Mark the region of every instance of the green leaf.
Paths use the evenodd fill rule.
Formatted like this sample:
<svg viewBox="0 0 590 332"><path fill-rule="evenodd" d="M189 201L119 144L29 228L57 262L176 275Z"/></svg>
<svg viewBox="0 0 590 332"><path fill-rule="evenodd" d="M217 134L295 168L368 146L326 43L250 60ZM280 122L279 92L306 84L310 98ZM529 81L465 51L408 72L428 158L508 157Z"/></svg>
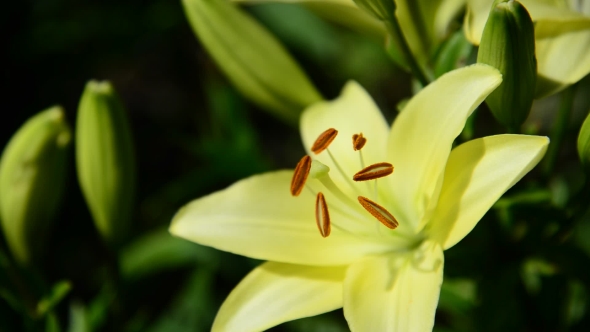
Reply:
<svg viewBox="0 0 590 332"><path fill-rule="evenodd" d="M53 285L53 286L49 293L38 302L37 307L37 311L38 315L43 316L49 312L62 301L65 296L70 292L72 287L70 281L61 281Z"/></svg>
<svg viewBox="0 0 590 332"><path fill-rule="evenodd" d="M52 313L47 316L45 323L45 331L48 332L58 332L62 331L60 326L59 321L54 313Z"/></svg>
<svg viewBox="0 0 590 332"><path fill-rule="evenodd" d="M187 331L203 331L208 330L211 326L214 315L215 305L213 302L213 294L214 276L211 271L204 269L199 269L192 274L179 294L167 311L154 323L152 328L147 331L152 332Z"/></svg>
<svg viewBox="0 0 590 332"><path fill-rule="evenodd" d="M434 66L434 72L436 77L440 77L445 73L455 69L467 65L467 59L474 48L471 43L465 38L463 31L459 30L454 33L442 46L436 58Z"/></svg>
<svg viewBox="0 0 590 332"><path fill-rule="evenodd" d="M557 268L553 264L541 259L535 258L528 258L523 264L521 270L521 277L524 285L527 290L530 294L536 294L540 291L542 286L542 282L541 277L546 276L550 276L556 273Z"/></svg>
<svg viewBox="0 0 590 332"><path fill-rule="evenodd" d="M567 293L566 306L564 314L565 316L565 321L568 326L574 325L580 321L584 316L587 311L588 298L587 293L587 288L582 282L575 280L568 282Z"/></svg>
<svg viewBox="0 0 590 332"><path fill-rule="evenodd" d="M75 302L70 304L69 319L68 332L91 332L90 324L87 312L85 307L82 303Z"/></svg>
<svg viewBox="0 0 590 332"><path fill-rule="evenodd" d="M92 330L100 330L100 327L105 323L110 307L113 305L116 298L116 294L113 288L112 284L106 283L102 288L99 293L87 306L84 311L89 325Z"/></svg>
<svg viewBox="0 0 590 332"><path fill-rule="evenodd" d="M322 99L319 93L279 41L257 22L227 1L221 0L183 0L185 12L194 31L207 50L230 80L244 95L282 119L293 124L297 124L300 112L307 106Z"/></svg>
<svg viewBox="0 0 590 332"><path fill-rule="evenodd" d="M213 267L217 267L219 254L215 249L198 245L182 239L174 237L166 230L162 229L145 235L136 240L122 250L119 258L121 271L123 278L130 281L161 271L190 266L198 264Z"/></svg>
<svg viewBox="0 0 590 332"><path fill-rule="evenodd" d="M590 173L590 112L589 112L580 130L577 142L577 148L579 157L582 163L586 170Z"/></svg>

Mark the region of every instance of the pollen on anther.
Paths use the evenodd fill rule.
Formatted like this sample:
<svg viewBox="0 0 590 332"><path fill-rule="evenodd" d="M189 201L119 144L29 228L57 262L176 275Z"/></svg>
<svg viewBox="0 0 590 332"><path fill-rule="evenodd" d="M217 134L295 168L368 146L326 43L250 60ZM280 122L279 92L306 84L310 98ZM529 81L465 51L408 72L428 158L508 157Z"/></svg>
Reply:
<svg viewBox="0 0 590 332"><path fill-rule="evenodd" d="M393 229L397 228L399 224L395 217L383 207L376 203L362 196L358 196L358 200L361 205L372 215L388 228Z"/></svg>
<svg viewBox="0 0 590 332"><path fill-rule="evenodd" d="M311 151L315 153L316 154L318 154L327 148L335 138L337 136L338 132L337 130L333 128L329 128L321 134L318 137L314 143L311 148Z"/></svg>
<svg viewBox="0 0 590 332"><path fill-rule="evenodd" d="M319 192L316 199L315 214L317 226L321 235L325 238L329 236L331 231L330 217L329 214L328 207L326 203L324 195L320 192Z"/></svg>
<svg viewBox="0 0 590 332"><path fill-rule="evenodd" d="M371 180L383 177L392 174L394 169L392 164L384 162L373 164L364 168L353 176L353 181L364 181Z"/></svg>
<svg viewBox="0 0 590 332"><path fill-rule="evenodd" d="M366 143L366 138L364 138L362 133L358 133L360 134L354 134L352 138L353 148L354 151L357 151L362 149Z"/></svg>
<svg viewBox="0 0 590 332"><path fill-rule="evenodd" d="M310 172L312 162L310 157L306 154L298 163L294 171L290 189L292 196L298 196L301 192L304 186L308 176Z"/></svg>

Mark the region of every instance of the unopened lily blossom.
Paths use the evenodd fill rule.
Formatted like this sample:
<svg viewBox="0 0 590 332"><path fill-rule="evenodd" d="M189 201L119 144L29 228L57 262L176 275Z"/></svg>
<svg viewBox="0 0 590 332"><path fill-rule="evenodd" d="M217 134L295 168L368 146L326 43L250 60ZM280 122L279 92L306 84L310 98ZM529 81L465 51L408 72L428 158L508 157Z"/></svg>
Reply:
<svg viewBox="0 0 590 332"><path fill-rule="evenodd" d="M410 100L390 127L369 95L357 83L349 82L338 99L314 103L303 112L300 124L303 143L307 153L294 170L283 170L250 177L221 191L189 203L176 214L170 227L171 234L214 248L266 261L245 277L230 294L218 312L212 331L261 331L291 320L315 315L342 308L351 331L432 331L443 275L444 259L443 252L463 239L498 199L536 165L544 155L549 142L548 137L505 134L475 139L453 148L453 142L462 130L469 115L502 81L501 74L491 66L479 64L452 71L427 86Z"/></svg>

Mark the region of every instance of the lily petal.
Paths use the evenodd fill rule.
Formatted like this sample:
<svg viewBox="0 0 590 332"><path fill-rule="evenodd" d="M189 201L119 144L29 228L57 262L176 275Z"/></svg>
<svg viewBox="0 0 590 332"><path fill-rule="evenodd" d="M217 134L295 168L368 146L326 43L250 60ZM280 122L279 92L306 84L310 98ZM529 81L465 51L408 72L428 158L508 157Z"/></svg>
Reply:
<svg viewBox="0 0 590 332"><path fill-rule="evenodd" d="M308 190L303 190L300 196L292 198L289 189L293 171L278 171L248 178L240 181L226 189L191 202L179 210L173 219L170 228L172 234L195 242L222 250L258 259L305 265L343 265L367 254L384 252L392 249L391 238L361 237L332 226L332 234L327 238L322 238L317 228L315 218L315 205L316 197ZM346 222L347 215L342 215L336 210L338 201L326 194L326 199L330 209L331 219L335 222ZM400 241L400 246L409 245Z"/></svg>
<svg viewBox="0 0 590 332"><path fill-rule="evenodd" d="M425 88L412 98L395 121L389 138L388 159L395 167L394 175L388 177L390 190L390 205L395 207L393 212L402 227L405 223L417 231L421 229L437 198L442 184L442 176L453 141L459 135L468 117L473 111L501 82L501 74L491 66L478 64L453 71L442 76L436 81Z"/></svg>
<svg viewBox="0 0 590 332"><path fill-rule="evenodd" d="M538 66L538 72L541 79L538 80L536 93L537 97L546 96L556 92L580 80L590 72L590 29L585 30L570 32L554 38L544 38L536 40L536 50Z"/></svg>
<svg viewBox="0 0 590 332"><path fill-rule="evenodd" d="M445 172L444 181L436 211L432 217L431 238L439 242L445 250L453 246L471 231L483 216L500 197L534 167L541 159L545 153L549 142L548 137L518 135L496 135L473 140L461 145L452 151Z"/></svg>
<svg viewBox="0 0 590 332"><path fill-rule="evenodd" d="M253 332L265 330L284 322L292 320L316 315L342 307L342 282L344 278L346 267L315 267L277 263L273 262L266 262L252 271L232 291L221 307L217 315L212 328L212 332L231 331Z"/></svg>
<svg viewBox="0 0 590 332"><path fill-rule="evenodd" d="M362 169L359 159L359 152L354 151L352 145L352 135L362 133L368 141L362 150L367 165L379 162L383 162L389 128L382 114L370 96L358 83L352 81L347 83L339 97L332 101L318 102L307 108L301 116L301 131L304 147L312 157L329 166L331 170L330 175L343 191L351 192L349 183L351 183L353 175ZM328 148L336 159L345 174L346 178L339 172L326 151L316 155L309 150L320 134L330 127L338 130L338 135Z"/></svg>
<svg viewBox="0 0 590 332"><path fill-rule="evenodd" d="M348 269L344 283L344 314L352 331L431 331L434 323L434 318L442 282L444 257L439 245L432 242L425 242L421 247L411 253L372 257L353 264Z"/></svg>

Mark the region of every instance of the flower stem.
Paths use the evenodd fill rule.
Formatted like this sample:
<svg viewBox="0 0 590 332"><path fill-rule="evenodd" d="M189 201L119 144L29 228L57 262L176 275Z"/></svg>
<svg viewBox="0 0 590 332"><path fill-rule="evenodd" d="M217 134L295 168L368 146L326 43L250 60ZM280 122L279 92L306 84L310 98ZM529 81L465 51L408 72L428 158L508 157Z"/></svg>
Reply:
<svg viewBox="0 0 590 332"><path fill-rule="evenodd" d="M573 85L562 92L561 100L555 123L550 134L551 143L549 145L543 166L543 173L546 177L551 174L555 166L562 142L570 120L574 99L576 87L578 85Z"/></svg>
<svg viewBox="0 0 590 332"><path fill-rule="evenodd" d="M561 223L559 231L555 233L552 237L553 240L558 243L564 243L572 234L579 223L585 221L584 217L590 214L590 208L587 203L587 198L590 194L590 179L587 179L582 189L570 200L569 207L572 212L570 217Z"/></svg>
<svg viewBox="0 0 590 332"><path fill-rule="evenodd" d="M385 22L386 27L395 45L399 47L402 54L406 63L409 67L411 71L416 78L424 87L428 85L430 81L422 70L412 53L405 37L404 36L398 21L394 14L390 19Z"/></svg>

